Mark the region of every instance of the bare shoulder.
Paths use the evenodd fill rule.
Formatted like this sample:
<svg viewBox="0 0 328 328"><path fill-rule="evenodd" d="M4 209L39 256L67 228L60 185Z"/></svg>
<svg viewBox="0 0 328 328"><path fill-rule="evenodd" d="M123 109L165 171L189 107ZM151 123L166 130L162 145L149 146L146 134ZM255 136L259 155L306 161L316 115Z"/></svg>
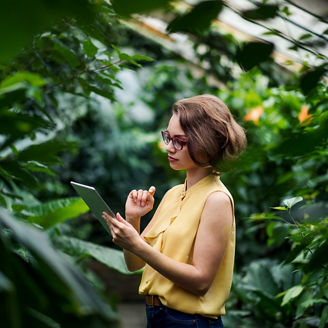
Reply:
<svg viewBox="0 0 328 328"><path fill-rule="evenodd" d="M218 191L211 193L208 197L206 201L205 207L220 209L222 209L222 207L227 207L231 209L231 200L229 196L224 192Z"/></svg>
<svg viewBox="0 0 328 328"><path fill-rule="evenodd" d="M209 217L213 220L221 220L225 221L232 222L233 218L232 209L232 205L230 197L224 192L218 191L211 193L208 197L205 204L203 212L203 216Z"/></svg>

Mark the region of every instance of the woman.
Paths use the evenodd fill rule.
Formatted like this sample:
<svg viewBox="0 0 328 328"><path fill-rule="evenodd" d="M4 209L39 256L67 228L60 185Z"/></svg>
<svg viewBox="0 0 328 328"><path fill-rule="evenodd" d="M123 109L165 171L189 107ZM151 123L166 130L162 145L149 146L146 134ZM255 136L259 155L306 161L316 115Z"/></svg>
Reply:
<svg viewBox="0 0 328 328"><path fill-rule="evenodd" d="M245 148L246 140L244 131L235 121L226 105L217 97L210 95L201 95L177 101L173 106L173 113L167 129L162 134L171 168L175 170L186 170L185 183L174 187L165 194L151 221L140 235L140 218L153 208L155 187L145 190L131 191L126 202L125 221L118 212L115 219L104 212L103 216L111 230L114 243L122 247L128 269L132 271L145 267L138 293L146 295L147 327L165 328L174 327L222 327L221 315L225 315L225 302L229 294L232 280L235 245L235 230L234 207L232 196L220 180L216 167L234 158Z"/></svg>

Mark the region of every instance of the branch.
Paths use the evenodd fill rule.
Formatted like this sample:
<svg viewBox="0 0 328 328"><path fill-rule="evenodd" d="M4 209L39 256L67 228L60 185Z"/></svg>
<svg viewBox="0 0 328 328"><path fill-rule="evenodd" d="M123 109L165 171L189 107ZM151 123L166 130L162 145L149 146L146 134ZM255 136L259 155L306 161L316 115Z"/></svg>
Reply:
<svg viewBox="0 0 328 328"><path fill-rule="evenodd" d="M316 56L320 56L324 58L327 56L317 51L315 51L304 46L303 43L295 40L291 39L285 35L280 31L278 30L274 30L278 32L278 36L290 42L300 48L315 55ZM222 4L237 14L244 19L269 31L273 31L273 29L262 24L258 22L248 18L242 15L242 13L235 9L234 9L225 3Z"/></svg>
<svg viewBox="0 0 328 328"><path fill-rule="evenodd" d="M293 25L297 26L298 28L303 29L303 30L308 32L326 41L328 41L328 38L311 30L305 26L302 25L290 19L289 18L282 15L278 12L276 15L281 18L290 23ZM247 0L258 7L262 6L261 5L261 3L251 0Z"/></svg>
<svg viewBox="0 0 328 328"><path fill-rule="evenodd" d="M311 12L305 8L302 7L290 0L283 0L286 2L293 6L294 6L303 11L313 16L314 17L315 17L322 22L328 24L328 21L326 20L322 17L312 12Z"/></svg>

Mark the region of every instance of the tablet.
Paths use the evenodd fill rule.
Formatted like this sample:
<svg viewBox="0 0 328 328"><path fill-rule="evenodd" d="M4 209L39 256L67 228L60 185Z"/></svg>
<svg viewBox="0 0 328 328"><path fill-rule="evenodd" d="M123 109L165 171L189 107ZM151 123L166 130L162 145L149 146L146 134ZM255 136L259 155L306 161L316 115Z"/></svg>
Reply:
<svg viewBox="0 0 328 328"><path fill-rule="evenodd" d="M77 193L79 194L90 209L91 211L100 222L108 233L111 235L110 229L109 228L107 224L102 217L102 212L105 211L109 213L112 217L116 217L114 213L100 195L95 188L91 186L85 185L72 181L70 183Z"/></svg>

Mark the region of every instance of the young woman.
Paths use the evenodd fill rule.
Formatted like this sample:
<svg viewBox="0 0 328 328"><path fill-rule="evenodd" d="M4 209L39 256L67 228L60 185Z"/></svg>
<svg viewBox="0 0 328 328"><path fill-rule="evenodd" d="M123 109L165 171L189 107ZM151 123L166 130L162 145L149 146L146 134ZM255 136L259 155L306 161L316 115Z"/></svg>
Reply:
<svg viewBox="0 0 328 328"><path fill-rule="evenodd" d="M155 187L145 190L134 190L129 193L126 203L125 221L118 212L114 219L104 212L103 216L110 228L114 243L123 248L126 264L131 271L145 267L138 292L146 297L147 328L194 327L222 327L221 315L225 315L225 303L231 287L234 261L235 243L234 203L231 195L220 179L217 167L229 160L234 159L246 147L246 139L244 131L235 121L226 105L217 97L210 95L202 95L177 101L173 106L173 113L166 130L162 134L171 168L175 170L186 170L185 182L170 189L164 196L151 221L140 235L140 218L153 208Z"/></svg>

